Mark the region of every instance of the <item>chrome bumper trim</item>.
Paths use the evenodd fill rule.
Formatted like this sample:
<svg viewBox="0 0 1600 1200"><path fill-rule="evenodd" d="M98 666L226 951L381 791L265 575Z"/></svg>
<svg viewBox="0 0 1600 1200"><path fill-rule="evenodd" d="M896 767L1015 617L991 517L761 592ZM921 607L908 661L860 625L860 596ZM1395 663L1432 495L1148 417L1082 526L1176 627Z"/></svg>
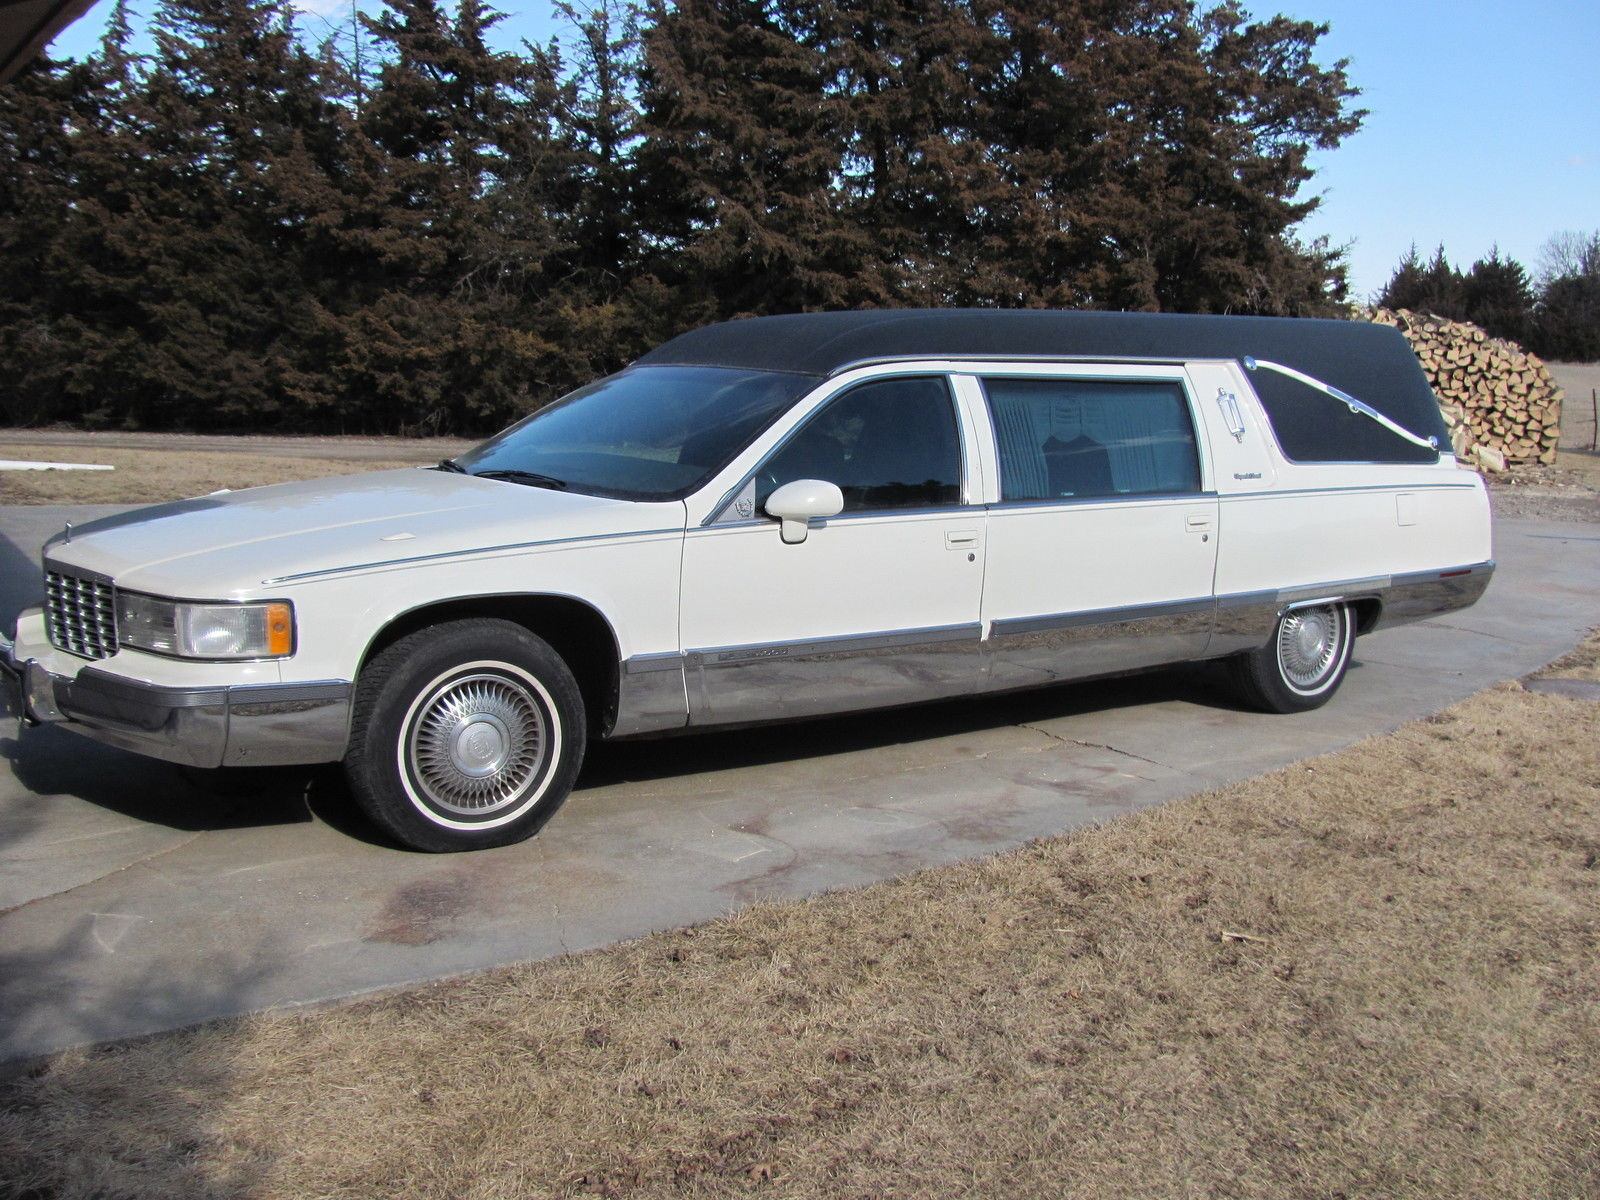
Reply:
<svg viewBox="0 0 1600 1200"><path fill-rule="evenodd" d="M4 689L19 692L21 715L28 724L54 724L104 743L163 760L204 768L228 765L290 765L340 760L348 743L352 690L349 681L331 680L306 683L184 687L163 686L126 679L95 668L85 668L74 678L52 674L35 659L18 660L11 639L0 638L0 671L18 682Z"/></svg>

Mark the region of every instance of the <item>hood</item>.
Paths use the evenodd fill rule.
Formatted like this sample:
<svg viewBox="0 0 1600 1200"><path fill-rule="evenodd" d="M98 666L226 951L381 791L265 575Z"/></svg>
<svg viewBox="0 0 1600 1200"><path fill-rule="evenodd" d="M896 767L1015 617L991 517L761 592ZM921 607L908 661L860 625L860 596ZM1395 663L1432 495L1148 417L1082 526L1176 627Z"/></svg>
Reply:
<svg viewBox="0 0 1600 1200"><path fill-rule="evenodd" d="M70 541L59 533L46 544L45 555L53 562L103 573L126 589L198 599L237 599L272 591L266 581L309 572L552 539L683 528L685 510L681 503L638 503L546 489L428 469L406 468L226 492L132 511L72 527Z"/></svg>

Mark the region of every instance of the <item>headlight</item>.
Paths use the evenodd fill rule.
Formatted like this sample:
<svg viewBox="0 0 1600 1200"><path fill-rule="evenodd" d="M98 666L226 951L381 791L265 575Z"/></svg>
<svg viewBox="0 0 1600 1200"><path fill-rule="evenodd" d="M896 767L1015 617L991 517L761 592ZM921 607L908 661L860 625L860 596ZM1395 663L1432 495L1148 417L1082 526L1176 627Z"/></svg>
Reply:
<svg viewBox="0 0 1600 1200"><path fill-rule="evenodd" d="M234 604L198 603L168 600L132 593L118 592L118 634L121 644L177 657L207 659L284 658L292 653L294 642L293 606L285 602Z"/></svg>

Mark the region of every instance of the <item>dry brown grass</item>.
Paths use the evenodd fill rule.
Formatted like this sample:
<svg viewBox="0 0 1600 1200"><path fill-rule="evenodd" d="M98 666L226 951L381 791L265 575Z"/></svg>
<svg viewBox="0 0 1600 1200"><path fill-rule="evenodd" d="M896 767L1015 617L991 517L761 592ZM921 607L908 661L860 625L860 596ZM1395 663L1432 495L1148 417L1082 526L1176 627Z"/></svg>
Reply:
<svg viewBox="0 0 1600 1200"><path fill-rule="evenodd" d="M266 484L428 463L438 458L422 456L384 461L332 458L297 458L241 453L92 448L83 449L0 444L0 457L36 461L63 461L108 464L117 468L110 472L60 471L0 471L0 504L121 504L152 503L200 495L224 488L238 489Z"/></svg>
<svg viewBox="0 0 1600 1200"><path fill-rule="evenodd" d="M0 1179L38 1195L522 1197L543 1195L868 1197L873 1196L1585 1197L1600 1194L1600 706L1503 685L1397 733L1259 779L1016 852L805 902L760 907L706 927L315 1013L258 1017L108 1050L69 1053L0 1094Z"/></svg>
<svg viewBox="0 0 1600 1200"><path fill-rule="evenodd" d="M1569 678L1600 682L1600 628L1590 631L1582 644L1572 652L1553 662L1537 674L1543 677ZM1596 746L1594 751L1600 755L1600 746Z"/></svg>

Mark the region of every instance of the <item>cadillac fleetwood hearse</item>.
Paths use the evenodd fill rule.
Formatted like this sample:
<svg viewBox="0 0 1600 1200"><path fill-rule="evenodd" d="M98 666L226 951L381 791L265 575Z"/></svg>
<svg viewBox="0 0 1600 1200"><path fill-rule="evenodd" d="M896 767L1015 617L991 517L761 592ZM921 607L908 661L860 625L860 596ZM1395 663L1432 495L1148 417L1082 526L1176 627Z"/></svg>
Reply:
<svg viewBox="0 0 1600 1200"><path fill-rule="evenodd" d="M1284 714L1317 708L1338 688L1358 635L1474 603L1492 574L1489 504L1480 478L1454 461L1436 399L1398 332L1358 322L1030 311L877 311L756 318L683 335L437 468L399 470L221 493L69 527L44 545L44 607L23 612L0 657L25 722L50 721L113 745L201 768L342 761L356 797L375 823L407 846L440 851L492 846L530 836L569 793L589 741L803 717L1052 684L1195 660L1223 659L1248 703Z"/></svg>

